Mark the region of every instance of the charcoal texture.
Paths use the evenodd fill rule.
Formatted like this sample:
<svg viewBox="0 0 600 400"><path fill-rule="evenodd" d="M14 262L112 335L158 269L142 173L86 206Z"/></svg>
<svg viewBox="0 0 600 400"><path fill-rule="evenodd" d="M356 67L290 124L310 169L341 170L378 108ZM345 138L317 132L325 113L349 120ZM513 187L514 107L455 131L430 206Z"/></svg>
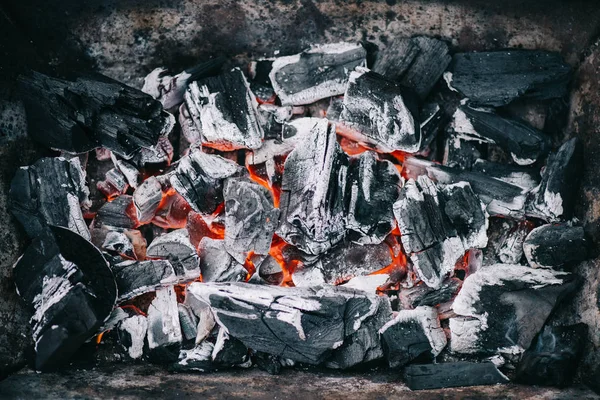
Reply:
<svg viewBox="0 0 600 400"><path fill-rule="evenodd" d="M238 263L226 250L224 240L212 239L205 236L200 242L198 248L198 252L200 256L200 266L203 282L231 282L242 281L246 278L247 273L242 264Z"/></svg>
<svg viewBox="0 0 600 400"><path fill-rule="evenodd" d="M562 223L543 225L532 230L526 238L523 244L523 249L529 265L535 268L545 268L566 269L586 259L590 256L590 246L586 238L583 226L576 226L570 223Z"/></svg>
<svg viewBox="0 0 600 400"><path fill-rule="evenodd" d="M119 301L125 301L141 294L156 290L161 287L174 284L179 280L172 265L167 260L155 260L137 261L129 260L113 265L112 268L117 285L119 296Z"/></svg>
<svg viewBox="0 0 600 400"><path fill-rule="evenodd" d="M156 297L149 306L147 318L148 323L147 338L150 360L157 363L175 362L178 358L182 339L182 334L179 319L179 315L176 296L173 287L167 287L156 290Z"/></svg>
<svg viewBox="0 0 600 400"><path fill-rule="evenodd" d="M456 278L452 278L443 282L442 286L438 289L433 289L424 284L415 285L411 288L401 289L399 293L399 299L403 307L409 309L415 308L419 306L433 306L450 301L458 292L461 286L461 282Z"/></svg>
<svg viewBox="0 0 600 400"><path fill-rule="evenodd" d="M151 258L165 259L169 261L173 267L177 276L183 281L197 279L200 275L199 258L195 248L190 242L188 230L184 228L172 231L153 240L147 249L147 256Z"/></svg>
<svg viewBox="0 0 600 400"><path fill-rule="evenodd" d="M408 387L413 390L436 389L454 387L461 387L483 385L491 385L509 382L508 378L498 370L496 366L491 362L453 362L449 363L427 364L417 364L408 366L404 372L404 378Z"/></svg>
<svg viewBox="0 0 600 400"><path fill-rule="evenodd" d="M530 190L536 187L540 182L541 178L539 170L533 167L526 167L508 164L504 164L478 159L472 166L472 171L481 173L491 177L522 188L526 190Z"/></svg>

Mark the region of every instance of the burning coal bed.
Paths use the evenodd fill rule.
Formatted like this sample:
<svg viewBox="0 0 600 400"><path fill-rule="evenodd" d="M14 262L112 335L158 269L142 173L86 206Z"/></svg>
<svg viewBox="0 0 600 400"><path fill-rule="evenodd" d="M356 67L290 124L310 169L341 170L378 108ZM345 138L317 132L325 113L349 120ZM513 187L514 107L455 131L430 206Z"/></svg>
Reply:
<svg viewBox="0 0 600 400"><path fill-rule="evenodd" d="M588 241L572 210L582 162L581 146L574 138L558 145L554 139L561 130L571 69L557 53L523 50L452 54L445 41L427 37L399 38L377 53L352 43L316 45L298 54L251 62L247 70L223 68L224 59L213 59L175 75L158 68L146 77L142 92L101 75L77 75L59 79L34 72L22 76L19 82L31 137L57 153L18 170L10 190L10 209L32 241L13 269L18 292L31 308L36 370L57 370L84 349L108 347L118 361L141 360L166 364L173 371L208 371L256 366L276 374L284 367L313 366L340 369L383 366L404 371L405 382L414 389L516 382L565 386L572 380L587 330L586 326L550 326L545 323L557 305L579 287L580 280L568 270L588 256ZM532 104L538 112L529 122L514 115Z"/></svg>

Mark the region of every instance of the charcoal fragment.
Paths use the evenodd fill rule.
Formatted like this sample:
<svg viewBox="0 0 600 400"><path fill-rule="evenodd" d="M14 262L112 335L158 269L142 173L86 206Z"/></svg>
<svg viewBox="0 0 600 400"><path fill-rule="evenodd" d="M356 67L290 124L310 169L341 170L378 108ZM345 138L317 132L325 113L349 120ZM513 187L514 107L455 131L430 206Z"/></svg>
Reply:
<svg viewBox="0 0 600 400"><path fill-rule="evenodd" d="M248 361L249 352L247 347L242 342L231 336L227 332L224 328L220 327L211 357L214 363L218 365L231 367L241 365Z"/></svg>
<svg viewBox="0 0 600 400"><path fill-rule="evenodd" d="M100 228L105 226L110 227L117 228L132 229L137 228L140 224L135 215L135 209L132 196L128 195L121 195L112 201L104 204L98 211L94 220L93 225L94 228Z"/></svg>
<svg viewBox="0 0 600 400"><path fill-rule="evenodd" d="M458 292L461 286L461 282L456 278L450 278L443 282L443 283L439 289L433 289L422 283L409 288L402 288L399 293L399 299L403 308L408 309L412 309L421 306L429 306L433 307L439 304L450 301Z"/></svg>
<svg viewBox="0 0 600 400"><path fill-rule="evenodd" d="M176 297L173 287L167 287L156 290L156 297L149 306L147 319L148 321L148 328L147 337L150 360L157 363L173 362L177 360L182 340L182 336Z"/></svg>
<svg viewBox="0 0 600 400"><path fill-rule="evenodd" d="M172 367L175 372L184 372L188 371L205 372L210 372L215 370L216 368L212 361L212 353L214 348L213 344L207 341L204 341L190 350L182 350L179 355L177 362Z"/></svg>
<svg viewBox="0 0 600 400"><path fill-rule="evenodd" d="M137 220L142 224L149 223L153 218L163 197L162 192L162 186L156 177L152 176L147 179L140 185L136 189L133 194L133 200L135 207Z"/></svg>
<svg viewBox="0 0 600 400"><path fill-rule="evenodd" d="M184 304L178 303L177 306L178 307L179 321L181 326L182 336L185 341L195 341L198 333L198 326L199 320L190 307Z"/></svg>
<svg viewBox="0 0 600 400"><path fill-rule="evenodd" d="M539 185L541 179L539 170L533 168L514 165L497 163L479 159L475 161L472 167L472 172L477 172L502 181L522 188L525 190L530 190Z"/></svg>
<svg viewBox="0 0 600 400"><path fill-rule="evenodd" d="M483 362L466 362L457 362L430 364L414 364L407 367L404 372L404 378L408 387L413 390L436 389L454 387L461 387L483 385L492 385L502 383L508 383L509 379L499 371L494 363L489 361Z"/></svg>
<svg viewBox="0 0 600 400"><path fill-rule="evenodd" d="M147 257L154 258L165 259L170 262L178 278L182 281L187 281L197 279L200 275L199 258L195 248L190 242L188 230L184 228L172 231L153 240L147 249Z"/></svg>
<svg viewBox="0 0 600 400"><path fill-rule="evenodd" d="M147 292L153 291L161 287L177 283L179 279L176 274L171 264L165 260L152 260L140 261L129 260L111 266L116 280L119 296L119 302L127 300Z"/></svg>
<svg viewBox="0 0 600 400"><path fill-rule="evenodd" d="M246 278L247 272L242 265L235 260L226 250L224 240L212 239L208 237L204 237L200 242L198 248L198 252L200 256L200 266L203 282L221 282L242 281Z"/></svg>
<svg viewBox="0 0 600 400"><path fill-rule="evenodd" d="M497 253L498 258L502 263L515 264L519 263L524 253L524 246L523 246L525 239L531 230L532 228L532 224L526 221L520 221L514 228L504 233L498 246Z"/></svg>
<svg viewBox="0 0 600 400"><path fill-rule="evenodd" d="M128 357L132 359L138 359L142 357L144 345L147 334L148 326L148 322L146 317L142 315L135 315L127 318L120 322L117 328L118 335L120 344L124 349Z"/></svg>
<svg viewBox="0 0 600 400"><path fill-rule="evenodd" d="M566 269L588 258L590 253L589 249L589 245L582 226L577 226L570 223L561 223L559 224L547 224L533 229L525 239L523 245L523 250L530 266L534 268L545 268Z"/></svg>

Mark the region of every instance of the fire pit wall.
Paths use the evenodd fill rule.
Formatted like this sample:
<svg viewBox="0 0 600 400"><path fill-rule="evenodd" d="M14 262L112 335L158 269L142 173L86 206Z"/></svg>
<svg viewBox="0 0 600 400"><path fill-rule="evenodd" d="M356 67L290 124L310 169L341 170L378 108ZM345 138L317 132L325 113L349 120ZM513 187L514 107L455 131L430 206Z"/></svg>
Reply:
<svg viewBox="0 0 600 400"><path fill-rule="evenodd" d="M232 65L243 65L248 59L297 52L311 44L341 41L368 41L382 48L395 37L422 34L447 39L455 51L491 50L512 47L558 51L576 70L572 86L569 117L564 129L555 136L555 145L572 136L580 137L584 145L584 177L578 198L577 213L595 243L600 231L600 141L597 132L600 121L600 43L596 40L600 27L600 10L594 2L526 2L510 0L495 2L479 0L446 2L442 1L372 1L352 2L303 0L298 2L284 1L161 0L129 1L45 1L32 0L27 2L17 2L2 9L2 21L0 103L0 211L0 318L5 334L0 336L0 378L24 364L32 351L27 312L16 295L11 276L11 267L23 251L26 240L21 228L8 214L6 205L9 183L19 165L30 164L45 152L26 138L26 126L22 104L15 98L13 84L15 76L26 67L42 70L92 69L140 89L144 76L154 68L164 65L178 71L210 56L224 55ZM585 279L582 290L568 299L552 318L552 324L586 323L589 328L589 339L580 375L587 382L600 361L600 318L599 307L600 257L580 264L574 271ZM517 104L513 107L516 114L532 121L541 118L535 107L525 108Z"/></svg>

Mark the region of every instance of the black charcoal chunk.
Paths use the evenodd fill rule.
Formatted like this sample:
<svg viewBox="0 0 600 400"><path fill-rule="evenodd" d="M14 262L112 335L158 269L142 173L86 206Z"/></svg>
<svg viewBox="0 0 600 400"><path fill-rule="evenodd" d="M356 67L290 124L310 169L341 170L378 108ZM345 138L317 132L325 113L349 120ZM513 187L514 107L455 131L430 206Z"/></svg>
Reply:
<svg viewBox="0 0 600 400"><path fill-rule="evenodd" d="M199 345L201 343L211 334L216 324L214 316L209 304L193 296L186 296L184 305L190 309L197 318L198 323L196 328L197 332L195 344Z"/></svg>
<svg viewBox="0 0 600 400"><path fill-rule="evenodd" d="M169 136L160 136L156 145L146 148L142 148L130 161L137 167L141 169L146 168L158 168L170 165L174 155L174 149L168 137Z"/></svg>
<svg viewBox="0 0 600 400"><path fill-rule="evenodd" d="M450 71L443 75L450 87L465 96L478 105L503 106L520 97L524 97L542 100L546 99L562 97L567 93L567 88L571 75L571 69L558 53L536 50L522 50L513 49L508 50L489 52L459 53L454 55Z"/></svg>
<svg viewBox="0 0 600 400"><path fill-rule="evenodd" d="M520 221L514 228L504 232L500 239L496 251L498 258L502 263L513 264L518 264L523 256L524 252L524 246L523 246L525 239L531 230L532 224L527 221Z"/></svg>
<svg viewBox="0 0 600 400"><path fill-rule="evenodd" d="M200 266L203 282L233 282L245 280L247 273L243 265L237 262L226 250L224 240L212 239L205 236L200 242L198 248L198 252L200 256Z"/></svg>
<svg viewBox="0 0 600 400"><path fill-rule="evenodd" d="M333 286L301 288L285 288L273 286L244 283L217 284L213 283L192 283L188 288L188 295L210 304L218 323L234 337L251 349L310 364L318 364L325 360L332 350L342 345L345 339L360 329L362 325L375 315L381 300L380 296Z"/></svg>
<svg viewBox="0 0 600 400"><path fill-rule="evenodd" d="M438 103L427 103L420 109L420 119L421 143L419 151L422 152L426 150L428 146L432 143L442 127L446 125L447 119L445 112Z"/></svg>
<svg viewBox="0 0 600 400"><path fill-rule="evenodd" d="M214 348L213 344L207 341L204 341L190 350L182 350L179 355L177 362L172 366L173 372L184 372L188 371L203 372L209 372L213 371L217 368L212 361L212 353Z"/></svg>
<svg viewBox="0 0 600 400"><path fill-rule="evenodd" d="M172 231L153 240L147 249L147 257L152 258L165 259L169 261L173 267L178 278L182 281L187 281L197 279L200 275L199 258L195 248L190 241L188 230L184 228Z"/></svg>
<svg viewBox="0 0 600 400"><path fill-rule="evenodd" d="M294 110L292 106L278 106L271 104L262 104L258 106L258 113L260 117L260 122L263 128L265 140L270 139L281 140L283 131L283 124L291 119Z"/></svg>
<svg viewBox="0 0 600 400"><path fill-rule="evenodd" d="M161 184L156 177L152 176L147 179L140 185L136 189L133 194L133 200L136 211L137 220L142 224L149 223L153 218L163 197Z"/></svg>
<svg viewBox="0 0 600 400"><path fill-rule="evenodd" d="M135 207L133 201L133 197L129 195L121 195L112 201L104 204L98 211L95 217L92 228L96 228L107 227L129 229L137 228L140 224L135 215Z"/></svg>
<svg viewBox="0 0 600 400"><path fill-rule="evenodd" d="M147 338L150 360L154 362L161 363L173 362L178 359L182 338L176 295L173 287L167 287L156 290L156 297L149 306L147 318L148 324Z"/></svg>
<svg viewBox="0 0 600 400"><path fill-rule="evenodd" d="M588 258L590 253L588 241L585 236L584 229L582 226L576 226L571 223L562 223L543 225L532 230L523 242L523 250L530 266L534 268L545 268L566 269Z"/></svg>
<svg viewBox="0 0 600 400"><path fill-rule="evenodd" d="M555 327L545 326L532 345L524 354L516 370L516 381L523 384L564 387L570 385L573 380L587 340L588 327L581 323L570 326L559 326Z"/></svg>
<svg viewBox="0 0 600 400"><path fill-rule="evenodd" d="M242 342L231 336L227 332L224 328L220 327L211 357L214 363L218 365L231 367L240 365L246 363L249 357L249 350Z"/></svg>
<svg viewBox="0 0 600 400"><path fill-rule="evenodd" d="M199 319L195 314L190 307L184 304L178 303L177 305L183 340L188 341L195 341L198 333L198 329Z"/></svg>
<svg viewBox="0 0 600 400"><path fill-rule="evenodd" d="M362 243L380 243L394 229L395 223L392 207L398 198L403 181L396 167L390 161L378 161L374 153L368 151L355 158L351 159L347 177L349 204L347 214L347 228L359 232L362 236L358 241Z"/></svg>
<svg viewBox="0 0 600 400"><path fill-rule="evenodd" d="M310 254L320 254L330 248L344 237L346 231L345 226L345 186L348 158L342 151L337 141L334 127L330 126L324 118L312 127L309 135L303 137L296 147L287 157L282 180L282 189L280 202L281 216L277 234L287 242Z"/></svg>
<svg viewBox="0 0 600 400"><path fill-rule="evenodd" d="M179 279L175 273L172 265L166 260L152 260L140 261L128 260L111 266L112 268L118 288L119 297L118 298L119 302L127 300L147 292L153 291L161 287L176 284Z"/></svg>
<svg viewBox="0 0 600 400"><path fill-rule="evenodd" d="M492 111L461 105L456 111L453 117L453 128L461 138L496 144L511 155L514 162L520 165L530 165L546 155L550 144L550 137L523 121L510 118L505 118Z"/></svg>
<svg viewBox="0 0 600 400"><path fill-rule="evenodd" d="M577 138L572 138L561 146L557 152L550 155L546 166L542 172L542 179L539 187L535 189L532 201L527 205L527 215L543 219L549 222L555 222L561 220L567 220L572 217L579 186L581 180L583 167L583 147Z"/></svg>
<svg viewBox="0 0 600 400"><path fill-rule="evenodd" d="M137 258L133 244L129 237L123 232L115 231L112 230L107 232L104 240L102 244L101 249L109 252L116 253L122 256L126 257L130 259L135 259Z"/></svg>
<svg viewBox="0 0 600 400"><path fill-rule="evenodd" d="M509 379L497 369L496 365L490 361L483 362L456 362L432 364L419 364L409 365L404 372L404 378L407 385L411 390L435 389L455 387L463 387L483 385L492 385L502 383L508 383Z"/></svg>
<svg viewBox="0 0 600 400"><path fill-rule="evenodd" d="M343 94L346 89L349 72L360 66L366 66L366 51L360 44L344 43L337 43L311 47L299 54L277 58L273 63L269 76L274 90L283 105L303 105L312 103L325 98Z"/></svg>
<svg viewBox="0 0 600 400"><path fill-rule="evenodd" d="M458 292L461 286L461 282L455 278L445 280L439 289L433 289L422 283L409 288L402 288L399 293L399 300L404 309L410 309L422 306L429 306L433 307L439 304L445 303L451 300Z"/></svg>
<svg viewBox="0 0 600 400"><path fill-rule="evenodd" d="M470 354L475 353L492 354L499 353L520 354L531 345L534 338L544 325L549 315L562 298L577 288L579 283L574 275L543 269L534 269L520 265L504 264L496 264L483 267L465 279L463 286L453 303L453 310L457 316L450 319L449 323L451 334L450 347L453 352Z"/></svg>
<svg viewBox="0 0 600 400"><path fill-rule="evenodd" d="M539 169L514 165L491 162L486 160L478 159L472 166L472 171L477 172L502 181L522 188L526 190L530 190L536 187L540 182L541 178L540 176Z"/></svg>
<svg viewBox="0 0 600 400"><path fill-rule="evenodd" d="M227 73L193 82L189 86L185 94L185 103L190 117L201 136L202 143L206 146L228 151L238 149L256 149L262 145L263 131L259 123L257 115L257 103L241 70L236 68Z"/></svg>
<svg viewBox="0 0 600 400"><path fill-rule="evenodd" d="M120 344L123 348L127 356L132 359L138 359L142 357L148 328L148 322L146 317L142 315L135 315L125 319L118 324L117 329Z"/></svg>
<svg viewBox="0 0 600 400"><path fill-rule="evenodd" d="M260 352L256 352L253 357L255 365L260 369L272 375L279 375L281 372L282 365L280 357L273 355L265 353Z"/></svg>
<svg viewBox="0 0 600 400"><path fill-rule="evenodd" d="M125 177L130 187L136 189L141 182L142 178L140 173L136 166L132 162L124 160L117 158L111 151L110 156L112 161L114 165Z"/></svg>
<svg viewBox="0 0 600 400"><path fill-rule="evenodd" d="M409 255L417 275L424 283L433 288L440 288L445 278L451 274L457 261L461 259L469 248L484 248L487 244L487 234L488 218L483 206L467 182L463 182L439 187L426 176L420 176L415 180L409 180L401 191L400 199L394 205L394 212L401 234L401 238L404 248Z"/></svg>
<svg viewBox="0 0 600 400"><path fill-rule="evenodd" d="M223 193L223 186L226 178L233 176L239 172L240 168L237 164L220 156L207 154L198 149L194 149L186 156L181 159L177 167L176 173L170 177L170 181L175 189L190 205L194 211L201 213L209 214L213 213L220 204L224 202Z"/></svg>
<svg viewBox="0 0 600 400"><path fill-rule="evenodd" d="M265 282L269 284L278 285L282 283L284 276L282 268L275 258L268 254L258 267L258 273L252 276L255 277L259 277Z"/></svg>
<svg viewBox="0 0 600 400"><path fill-rule="evenodd" d="M85 152L102 146L128 159L142 148L155 145L161 135L167 134L174 124L173 116L164 112L161 104L150 96L138 90L98 74L93 77L80 77L73 81L54 78L35 72L27 76L19 77L22 97L27 113L29 132L35 140L48 147L75 153Z"/></svg>
<svg viewBox="0 0 600 400"><path fill-rule="evenodd" d="M19 168L16 172L11 184L9 195L9 208L12 213L23 226L28 235L33 238L43 233L48 225L62 226L75 232L89 240L90 234L82 215L81 206L92 206L88 198L89 192L85 182L85 174L77 157L70 160L59 157L57 158L42 158L33 165Z"/></svg>
<svg viewBox="0 0 600 400"><path fill-rule="evenodd" d="M35 343L35 368L39 370L52 370L67 362L83 343L91 338L109 317L114 307L117 294L114 278L106 261L98 249L80 235L62 227L48 227L42 234L35 238L14 267L13 273L18 293L33 310L31 321L33 339Z"/></svg>
<svg viewBox="0 0 600 400"><path fill-rule="evenodd" d="M274 208L272 194L268 189L256 183L244 178L228 178L224 185L225 211L225 248L238 263L243 264L251 250L254 254L267 255L270 249L273 235L279 221L279 209Z"/></svg>
<svg viewBox="0 0 600 400"><path fill-rule="evenodd" d="M453 132L448 132L445 139L445 144L442 164L446 166L463 170L470 170L474 164L481 156L479 145L476 141L466 140L459 135Z"/></svg>
<svg viewBox="0 0 600 400"><path fill-rule="evenodd" d="M171 77L169 70L162 68L156 68L145 77L142 91L150 95L161 103L166 111L177 106L184 101L184 94L190 82L218 73L224 63L225 59L221 57L204 62L187 69Z"/></svg>
<svg viewBox="0 0 600 400"><path fill-rule="evenodd" d="M431 307L422 306L412 310L401 310L394 319L385 324L380 331L383 342L385 355L390 367L395 368L401 367L416 359L425 359L430 360L434 358L443 350L447 343L446 335L441 327L436 310Z"/></svg>
<svg viewBox="0 0 600 400"><path fill-rule="evenodd" d="M418 36L410 38L396 38L384 49L379 51L372 70L383 75L390 79L397 80L403 85L412 89L418 94L421 99L425 98L442 75L451 61L448 45L442 40L424 36Z"/></svg>
<svg viewBox="0 0 600 400"><path fill-rule="evenodd" d="M420 147L421 136L417 102L413 95L399 84L387 79L380 75L365 68L359 68L350 74L349 83L344 98L344 104L340 119L342 126L341 133L355 141L362 142L374 147L383 152L392 152L398 150L411 153L417 152Z"/></svg>

